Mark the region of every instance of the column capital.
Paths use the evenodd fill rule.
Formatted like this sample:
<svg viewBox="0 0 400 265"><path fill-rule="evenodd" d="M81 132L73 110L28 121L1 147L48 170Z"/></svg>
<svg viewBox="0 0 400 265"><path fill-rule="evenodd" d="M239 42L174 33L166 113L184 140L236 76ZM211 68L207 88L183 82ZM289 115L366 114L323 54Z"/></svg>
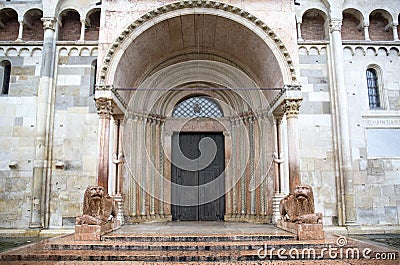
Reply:
<svg viewBox="0 0 400 265"><path fill-rule="evenodd" d="M53 17L44 17L40 19L43 23L43 29L45 30L49 29L55 31L56 27L56 25L57 19Z"/></svg>
<svg viewBox="0 0 400 265"><path fill-rule="evenodd" d="M107 98L99 98L95 100L98 116L99 114L100 118L110 118L113 113L113 105L111 100Z"/></svg>
<svg viewBox="0 0 400 265"><path fill-rule="evenodd" d="M333 33L335 31L339 31L339 32L341 31L342 21L341 19L331 19L329 27L330 28L330 32Z"/></svg>
<svg viewBox="0 0 400 265"><path fill-rule="evenodd" d="M287 118L287 119L292 118L297 118L300 110L302 99L286 99L283 107L283 111Z"/></svg>

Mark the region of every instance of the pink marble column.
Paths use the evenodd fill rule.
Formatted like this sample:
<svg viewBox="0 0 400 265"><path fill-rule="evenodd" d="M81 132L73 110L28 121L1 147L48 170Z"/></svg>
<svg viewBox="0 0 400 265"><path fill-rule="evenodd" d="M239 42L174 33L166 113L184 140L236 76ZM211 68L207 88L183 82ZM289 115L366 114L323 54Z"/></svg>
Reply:
<svg viewBox="0 0 400 265"><path fill-rule="evenodd" d="M300 172L299 147L299 142L297 121L302 99L286 99L283 109L286 116L287 122L288 146L288 154L289 176L289 189L291 193L297 185L301 185Z"/></svg>
<svg viewBox="0 0 400 265"><path fill-rule="evenodd" d="M109 164L109 154L110 132L110 121L113 110L113 106L111 100L106 98L97 98L96 101L97 112L99 115L99 129L98 133L99 137L99 154L97 168L97 185L102 186L107 194L108 192L108 186Z"/></svg>

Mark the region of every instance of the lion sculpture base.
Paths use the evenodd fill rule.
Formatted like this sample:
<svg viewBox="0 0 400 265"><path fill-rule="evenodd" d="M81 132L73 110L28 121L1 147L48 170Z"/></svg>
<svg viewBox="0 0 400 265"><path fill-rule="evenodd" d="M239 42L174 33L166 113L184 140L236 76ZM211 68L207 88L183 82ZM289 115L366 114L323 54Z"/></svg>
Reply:
<svg viewBox="0 0 400 265"><path fill-rule="evenodd" d="M299 185L288 195L281 200L280 207L281 219L277 221L277 227L296 234L299 240L303 240L324 239L324 234L322 220L322 213L315 213L313 192L311 187L306 185Z"/></svg>
<svg viewBox="0 0 400 265"><path fill-rule="evenodd" d="M119 223L116 218L117 210L114 200L109 195L105 193L103 187L99 186L89 186L86 190L84 196L83 211L83 215L76 218L75 232L74 236L75 240L84 241L93 240L95 241L100 240L100 236L119 227Z"/></svg>

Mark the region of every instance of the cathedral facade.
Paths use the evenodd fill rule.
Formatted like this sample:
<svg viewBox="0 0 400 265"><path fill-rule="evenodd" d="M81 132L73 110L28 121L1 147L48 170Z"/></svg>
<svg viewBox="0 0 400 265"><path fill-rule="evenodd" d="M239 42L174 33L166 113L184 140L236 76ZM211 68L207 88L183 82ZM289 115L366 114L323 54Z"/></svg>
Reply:
<svg viewBox="0 0 400 265"><path fill-rule="evenodd" d="M88 185L100 185L118 202L120 222L129 223L160 221L217 221L275 223L280 218L279 201L300 183L313 186L316 212L322 212L325 226L373 226L400 225L400 80L399 1L325 0L180 1L130 0L31 0L33 1L0 1L0 79L2 86L0 101L0 228L55 228L72 227L82 210L83 193Z"/></svg>

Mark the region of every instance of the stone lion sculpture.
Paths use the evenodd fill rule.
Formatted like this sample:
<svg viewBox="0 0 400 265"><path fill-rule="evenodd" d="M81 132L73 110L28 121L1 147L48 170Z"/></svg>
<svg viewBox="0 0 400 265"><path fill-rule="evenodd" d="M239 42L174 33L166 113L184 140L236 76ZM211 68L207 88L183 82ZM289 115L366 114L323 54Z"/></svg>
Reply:
<svg viewBox="0 0 400 265"><path fill-rule="evenodd" d="M105 193L103 187L99 186L90 186L86 188L84 195L83 211L83 215L76 218L76 224L79 225L85 224L92 225L103 225L111 222L116 215L116 209L115 204L113 200L109 194Z"/></svg>
<svg viewBox="0 0 400 265"><path fill-rule="evenodd" d="M281 218L285 221L296 223L304 223L313 224L322 223L322 213L315 213L314 200L313 192L311 186L305 185L299 185L288 195L281 200L280 205L280 210Z"/></svg>

